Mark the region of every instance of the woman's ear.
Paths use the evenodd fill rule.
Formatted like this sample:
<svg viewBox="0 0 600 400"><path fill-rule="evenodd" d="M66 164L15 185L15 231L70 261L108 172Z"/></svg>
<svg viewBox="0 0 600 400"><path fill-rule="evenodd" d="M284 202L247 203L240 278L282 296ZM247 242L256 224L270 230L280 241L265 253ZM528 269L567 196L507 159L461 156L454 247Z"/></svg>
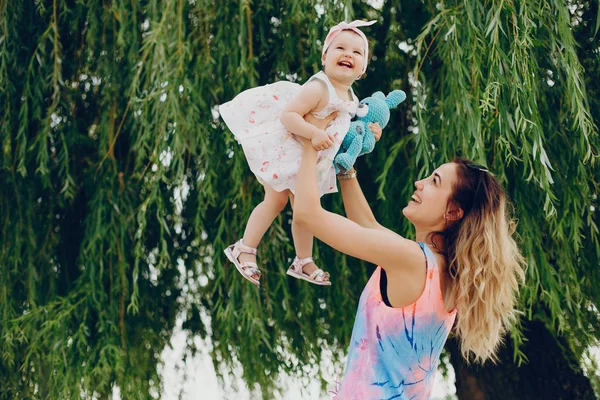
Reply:
<svg viewBox="0 0 600 400"><path fill-rule="evenodd" d="M464 216L464 212L461 208L451 204L447 209L445 215L444 213L444 217L447 221L452 222L459 220Z"/></svg>

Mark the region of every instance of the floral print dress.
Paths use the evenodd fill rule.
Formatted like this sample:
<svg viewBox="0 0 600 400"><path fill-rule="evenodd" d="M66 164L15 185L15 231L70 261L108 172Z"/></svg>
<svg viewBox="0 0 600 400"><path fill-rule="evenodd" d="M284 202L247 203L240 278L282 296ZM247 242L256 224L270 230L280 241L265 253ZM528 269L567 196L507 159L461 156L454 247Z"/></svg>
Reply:
<svg viewBox="0 0 600 400"><path fill-rule="evenodd" d="M299 92L301 85L284 80L276 83L254 88L242 92L232 100L219 107L219 113L237 140L241 145L250 168L261 184L269 186L279 192L288 189L295 193L297 175L301 161L303 149L302 142L282 125L279 118L287 103ZM319 152L317 166L318 187L320 195L337 192L337 187L333 160L349 128L351 119L355 114L359 101L351 90L352 102L340 99L326 74L321 71L310 78L307 83L317 78L324 82L328 89L328 103L321 111L312 114L319 118L324 118L335 111L340 111L339 115L326 130L330 134L334 137L334 145L330 148Z"/></svg>

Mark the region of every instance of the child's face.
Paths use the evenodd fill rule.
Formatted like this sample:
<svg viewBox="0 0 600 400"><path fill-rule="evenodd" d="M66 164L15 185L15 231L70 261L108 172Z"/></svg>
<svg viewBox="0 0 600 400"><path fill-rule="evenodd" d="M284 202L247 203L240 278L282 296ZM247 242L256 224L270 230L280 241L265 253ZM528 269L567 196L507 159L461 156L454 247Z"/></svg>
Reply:
<svg viewBox="0 0 600 400"><path fill-rule="evenodd" d="M363 39L357 34L349 30L346 30L339 33L334 39L322 58L325 73L331 78L350 85L362 74L364 64L366 61L364 57L365 52Z"/></svg>

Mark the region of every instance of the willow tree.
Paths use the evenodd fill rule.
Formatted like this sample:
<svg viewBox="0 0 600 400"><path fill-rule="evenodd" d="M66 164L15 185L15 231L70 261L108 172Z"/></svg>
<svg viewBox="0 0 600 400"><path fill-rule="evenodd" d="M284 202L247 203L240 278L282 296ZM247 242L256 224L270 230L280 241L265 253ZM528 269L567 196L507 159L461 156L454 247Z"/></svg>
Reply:
<svg viewBox="0 0 600 400"><path fill-rule="evenodd" d="M302 82L319 69L321 43L329 26L345 18L377 19L379 23L365 30L372 44L373 56L367 76L355 85L361 98L373 91L401 88L412 95L393 117L374 153L360 160L361 182L381 223L410 237L413 233L398 208L409 199L414 179L458 154L488 165L506 187L519 220L520 243L528 260L527 281L521 295L522 321L513 330L502 353L502 368L486 366L468 370L448 352L458 374L459 395L466 393L465 382L479 381L478 393L494 399L493 387L503 386L508 398L518 398L515 379L529 366L528 386L541 394L546 383L548 363L531 356L551 345L565 375L580 377L578 386L551 387L555 396L594 396L580 368L588 347L599 339L598 238L598 123L600 81L597 2L433 1L413 2L387 1L376 7L368 2L302 0L294 1L86 1L64 0L16 1L0 0L0 99L1 171L0 317L0 398L108 398L117 386L123 398L155 398L160 392L159 359L180 314L189 333L210 339L213 362L224 375L240 364L248 387L267 399L278 389L281 372L307 379L324 374L322 359L331 359L340 374L359 295L373 267L343 256L320 244L317 256L336 282L331 288L319 288L286 278L285 271L292 257L289 208L275 221L258 251L264 273L260 291L243 281L222 255L224 247L241 236L243 224L263 193L214 108L244 89L284 78ZM342 213L340 197L333 194L322 199L327 208ZM190 355L199 349L189 342ZM549 338L541 342L532 332Z"/></svg>

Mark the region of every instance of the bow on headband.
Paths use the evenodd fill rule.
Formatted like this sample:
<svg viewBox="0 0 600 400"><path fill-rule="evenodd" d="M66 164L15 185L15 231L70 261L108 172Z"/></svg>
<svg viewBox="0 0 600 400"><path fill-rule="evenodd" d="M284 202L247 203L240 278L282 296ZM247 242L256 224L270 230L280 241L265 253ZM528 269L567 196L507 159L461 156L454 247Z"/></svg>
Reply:
<svg viewBox="0 0 600 400"><path fill-rule="evenodd" d="M365 26L369 26L374 24L377 20L367 21L356 20L349 23L346 22L342 22L335 26L330 29L328 34L325 40L322 52L323 55L327 50L336 36L341 32L345 30L350 30L354 32L360 36L363 40L364 44L364 60L365 60L362 73L364 73L366 70L369 58L368 55L368 42L366 37L362 31L357 27Z"/></svg>

